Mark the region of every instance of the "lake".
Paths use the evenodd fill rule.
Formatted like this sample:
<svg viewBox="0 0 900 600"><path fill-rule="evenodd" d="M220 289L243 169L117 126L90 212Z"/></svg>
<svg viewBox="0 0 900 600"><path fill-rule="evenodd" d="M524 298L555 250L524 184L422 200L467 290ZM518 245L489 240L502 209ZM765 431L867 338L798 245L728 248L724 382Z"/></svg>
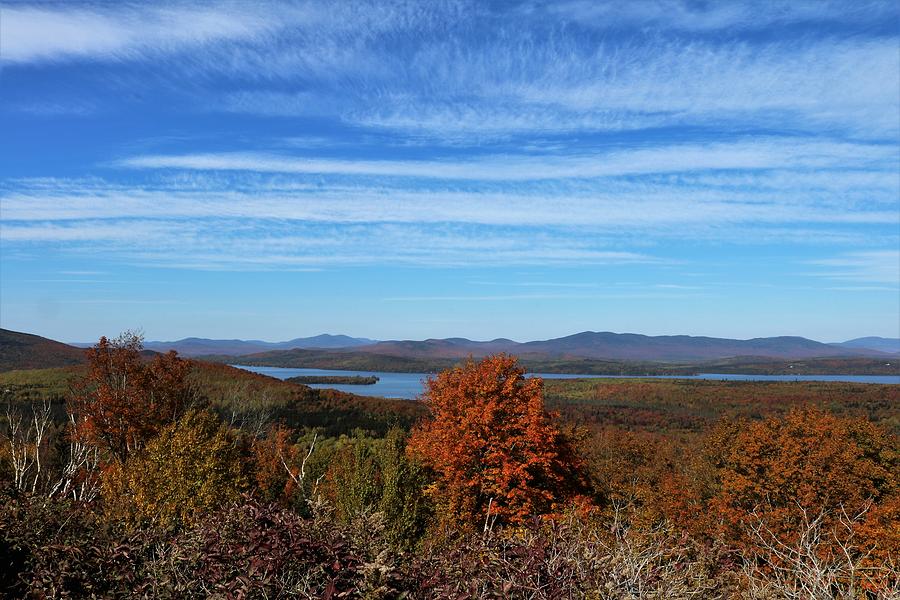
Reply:
<svg viewBox="0 0 900 600"><path fill-rule="evenodd" d="M401 373L297 368L259 367L231 365L249 371L282 379L298 376L377 376L380 380L375 384L369 385L313 384L309 387L320 389L328 388L368 396L410 399L416 398L422 391L424 386L423 382L430 375L423 373ZM608 378L691 379L719 380L730 381L821 381L890 384L900 384L900 376L830 375L749 375L727 374L701 374L690 376L619 376L588 374L549 374L535 373L534 375L549 379L600 378Z"/></svg>

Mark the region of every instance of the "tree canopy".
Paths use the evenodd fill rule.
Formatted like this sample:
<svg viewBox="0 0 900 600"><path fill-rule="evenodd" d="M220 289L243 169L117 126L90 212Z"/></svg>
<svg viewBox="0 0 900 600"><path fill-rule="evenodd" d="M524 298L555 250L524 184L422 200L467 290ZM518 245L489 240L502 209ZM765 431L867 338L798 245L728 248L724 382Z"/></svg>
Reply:
<svg viewBox="0 0 900 600"><path fill-rule="evenodd" d="M153 357L148 363L142 356L142 337L132 333L126 333L112 340L102 336L97 344L87 351L88 363L87 375L72 382L68 404L69 411L77 417L75 434L88 443L109 452L112 458L123 463L132 452L143 447L164 426L177 420L189 405L192 395L189 381L190 363L178 357L174 351Z"/></svg>
<svg viewBox="0 0 900 600"><path fill-rule="evenodd" d="M573 494L580 478L578 462L566 438L554 424L544 407L542 378L527 378L514 357L498 354L476 362L471 359L462 366L442 372L428 381L424 399L432 414L413 430L409 443L409 453L435 472L437 481L430 490L444 517L452 521L482 519L490 516L512 522L521 522L530 516L554 511L559 501Z"/></svg>

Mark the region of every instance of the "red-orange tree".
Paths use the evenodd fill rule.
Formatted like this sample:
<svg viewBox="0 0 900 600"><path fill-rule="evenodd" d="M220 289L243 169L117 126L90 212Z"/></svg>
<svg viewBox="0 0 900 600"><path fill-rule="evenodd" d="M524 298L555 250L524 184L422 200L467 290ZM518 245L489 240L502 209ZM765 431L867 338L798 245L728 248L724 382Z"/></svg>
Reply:
<svg viewBox="0 0 900 600"><path fill-rule="evenodd" d="M77 417L74 434L87 443L107 451L119 462L124 462L130 453L140 448L164 426L177 420L184 411L191 397L191 388L188 378L191 363L178 357L175 352L155 356L152 361L146 362L141 358L142 340L138 335L127 333L113 340L102 337L97 345L87 351L88 363L88 374L72 383L68 403L68 410Z"/></svg>
<svg viewBox="0 0 900 600"><path fill-rule="evenodd" d="M565 438L552 422L543 402L543 381L539 378L525 378L516 358L501 354L488 357L477 363L470 359L463 366L444 371L428 381L424 399L432 414L415 427L409 440L408 453L436 473L436 482L429 490L445 520L461 522L483 520L488 513L505 521L520 522L530 516L554 511L560 501L574 494L581 484L580 466Z"/></svg>

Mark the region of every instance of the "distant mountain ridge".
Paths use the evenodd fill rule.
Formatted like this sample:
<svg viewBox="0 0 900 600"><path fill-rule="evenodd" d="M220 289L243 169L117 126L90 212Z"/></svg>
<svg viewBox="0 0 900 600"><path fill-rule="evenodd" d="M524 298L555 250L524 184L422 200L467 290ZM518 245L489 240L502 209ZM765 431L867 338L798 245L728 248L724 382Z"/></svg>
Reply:
<svg viewBox="0 0 900 600"><path fill-rule="evenodd" d="M458 358L470 355L481 356L495 352L506 352L523 356L555 358L583 358L609 360L654 361L701 361L736 357L809 358L868 356L891 356L869 348L836 346L795 336L783 336L743 340L684 335L668 336L648 336L640 334L587 331L559 338L521 343L503 338L485 342L472 341L461 338L390 341L381 342L356 349L362 352L403 357Z"/></svg>
<svg viewBox="0 0 900 600"><path fill-rule="evenodd" d="M162 352L173 350L184 356L196 356L216 354L221 354L239 356L275 350L287 350L301 348L317 348L324 349L347 348L356 348L375 343L375 341L364 338L356 338L344 335L321 334L317 336L298 338L282 342L269 342L258 340L243 340L237 339L221 340L192 337L170 342L156 341L151 341L143 343L146 349Z"/></svg>
<svg viewBox="0 0 900 600"><path fill-rule="evenodd" d="M250 359L264 355L267 362L294 352L329 354L335 362L343 355L362 364L400 360L411 365L429 361L447 365L467 356L479 357L498 352L514 354L531 361L551 360L578 361L585 360L672 363L696 363L741 357L767 358L793 360L820 358L849 358L900 359L900 339L868 337L835 344L827 344L795 336L768 337L745 340L683 335L667 336L649 336L638 334L587 331L554 339L520 342L502 338L486 341L475 341L464 338L377 341L365 338L325 334L279 342L268 342L257 340L218 340L192 337L170 342L146 342L146 352L175 350L185 357L215 357L226 362L230 356ZM85 362L82 348L29 334L0 329L0 370L66 366Z"/></svg>
<svg viewBox="0 0 900 600"><path fill-rule="evenodd" d="M828 344L797 336L764 337L745 340L688 335L648 336L642 334L586 331L563 337L523 342L502 338L486 341L476 341L461 337L418 340L377 340L340 335L324 334L279 342L234 339L224 340L191 337L169 342L153 341L145 342L145 348L160 352L174 350L185 356L245 356L282 351L315 349L343 352L351 351L405 358L460 358L503 352L525 356L555 358L582 358L606 360L651 361L701 361L740 357L790 358L868 357L893 356L894 339L873 337L860 338L837 344Z"/></svg>
<svg viewBox="0 0 900 600"><path fill-rule="evenodd" d="M839 347L861 349L873 350L891 354L900 354L900 338L888 338L873 336L869 336L832 344L831 345Z"/></svg>
<svg viewBox="0 0 900 600"><path fill-rule="evenodd" d="M835 348L827 344L795 336L781 336L743 340L684 335L666 336L648 336L637 334L618 334L610 332L583 332L574 335L543 342L530 342L522 345L523 350L583 357L628 360L683 361L696 361L744 356L752 356L782 358L807 358L875 354L871 351L855 348Z"/></svg>

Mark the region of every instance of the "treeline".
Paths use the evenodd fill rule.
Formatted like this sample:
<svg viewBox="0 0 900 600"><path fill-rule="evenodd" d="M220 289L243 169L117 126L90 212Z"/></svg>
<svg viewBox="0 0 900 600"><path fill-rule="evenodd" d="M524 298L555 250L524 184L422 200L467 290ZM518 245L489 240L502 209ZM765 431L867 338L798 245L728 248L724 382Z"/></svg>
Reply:
<svg viewBox="0 0 900 600"><path fill-rule="evenodd" d="M900 361L888 356L880 358L851 357L837 358L783 359L763 357L741 357L704 361L669 362L577 358L573 357L561 358L540 354L528 354L520 357L522 365L532 372L571 374L633 376L689 376L706 373L761 375L871 375L900 376ZM257 366L365 371L435 373L458 365L461 361L457 358L396 356L368 351L304 349L274 351L237 357L221 355L199 357L205 361Z"/></svg>
<svg viewBox="0 0 900 600"><path fill-rule="evenodd" d="M580 598L894 598L899 592L900 457L896 434L852 411L839 414L799 401L783 412L707 418L674 432L590 422L580 428L545 410L544 382L526 377L514 358L498 355L442 372L428 383L424 404L385 404L401 416L392 421L353 395L328 395L261 376L238 377L226 366L204 369L171 353L142 361L139 339L127 336L91 348L88 369L68 384L62 403L17 404L6 412L0 458L0 590L10 596L69 597ZM372 424L349 435L310 424L333 408L335 414ZM712 393L702 389L681 399L645 397L656 411L700 398L693 409L703 415ZM623 389L579 388L586 396L617 398Z"/></svg>
<svg viewBox="0 0 900 600"><path fill-rule="evenodd" d="M307 385L312 384L333 384L356 385L374 385L379 381L379 377L375 376L347 376L310 375L306 376L300 376L290 377L285 380L290 382Z"/></svg>

